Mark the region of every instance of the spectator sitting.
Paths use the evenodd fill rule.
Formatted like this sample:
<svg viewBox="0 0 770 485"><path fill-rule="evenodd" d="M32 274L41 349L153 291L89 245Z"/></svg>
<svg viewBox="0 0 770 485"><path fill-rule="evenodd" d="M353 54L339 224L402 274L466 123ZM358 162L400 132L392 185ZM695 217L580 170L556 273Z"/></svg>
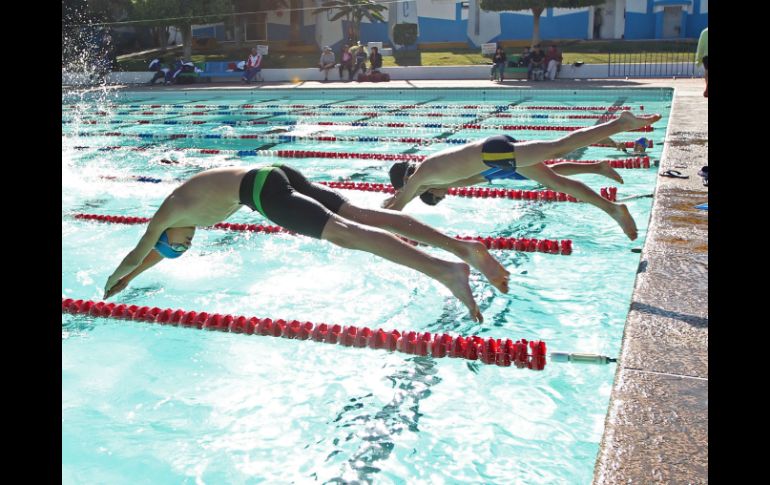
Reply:
<svg viewBox="0 0 770 485"><path fill-rule="evenodd" d="M150 71L154 71L155 73L152 79L147 83L150 85L154 85L156 81L160 79L165 80L169 75L170 67L163 67L161 60L156 58L150 62L148 70Z"/></svg>
<svg viewBox="0 0 770 485"><path fill-rule="evenodd" d="M348 79L351 80L353 79L353 56L350 52L348 45L343 45L340 55L341 61L339 65L339 75L342 80L343 70L347 69L348 73Z"/></svg>
<svg viewBox="0 0 770 485"><path fill-rule="evenodd" d="M544 66L544 61L545 57L544 53L540 47L536 46L532 55L530 59L530 63L528 71L528 79L535 80L542 80L543 76Z"/></svg>
<svg viewBox="0 0 770 485"><path fill-rule="evenodd" d="M166 75L166 79L164 84L168 85L176 81L178 75L183 72L183 68L185 63L182 56L178 56L174 62L172 67Z"/></svg>
<svg viewBox="0 0 770 485"><path fill-rule="evenodd" d="M256 47L253 47L251 53L245 63L245 75L241 78L247 84L251 82L257 74L261 71L261 67L262 55L258 53Z"/></svg>
<svg viewBox="0 0 770 485"><path fill-rule="evenodd" d="M491 71L491 76L490 80L497 80L499 76L499 80L501 83L504 79L504 73L507 61L507 57L502 47L503 46L498 45L492 60L493 64Z"/></svg>
<svg viewBox="0 0 770 485"><path fill-rule="evenodd" d="M531 57L532 53L528 47L525 47L520 57L519 63L519 67L529 67Z"/></svg>
<svg viewBox="0 0 770 485"><path fill-rule="evenodd" d="M322 54L319 61L319 70L324 72L324 81L328 81L328 72L335 67L335 56L333 52L329 46L324 46Z"/></svg>
<svg viewBox="0 0 770 485"><path fill-rule="evenodd" d="M370 62L370 72L373 73L378 72L382 67L382 55L378 52L378 47L372 47L372 52L369 58Z"/></svg>
<svg viewBox="0 0 770 485"><path fill-rule="evenodd" d="M366 66L365 64L368 58L368 55L363 45L362 45L360 41L357 44L354 56L354 63L353 76L354 76L360 68L362 74L366 74Z"/></svg>
<svg viewBox="0 0 770 485"><path fill-rule="evenodd" d="M545 64L547 72L547 78L551 80L555 79L557 74L560 70L561 63L563 58L561 53L560 53L555 45L551 45L545 57Z"/></svg>

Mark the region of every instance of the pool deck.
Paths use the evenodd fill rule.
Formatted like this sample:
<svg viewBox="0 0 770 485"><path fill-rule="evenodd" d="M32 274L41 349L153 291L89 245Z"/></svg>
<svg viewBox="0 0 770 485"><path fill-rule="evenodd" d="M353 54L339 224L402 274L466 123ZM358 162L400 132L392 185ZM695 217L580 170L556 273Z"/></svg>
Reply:
<svg viewBox="0 0 770 485"><path fill-rule="evenodd" d="M420 80L379 83L336 82L268 83L247 86L233 83L215 83L206 85L141 87L137 90L179 90L301 88L501 88L550 89L674 87L675 91L669 125L659 171L678 170L690 179L658 178L646 241L642 251L625 330L603 436L595 467L594 484L639 483L708 483L708 212L693 207L708 201L708 189L697 174L701 166L708 164L708 102L702 95L703 79L599 80L560 80L544 83L508 81L501 85L484 80L472 81Z"/></svg>

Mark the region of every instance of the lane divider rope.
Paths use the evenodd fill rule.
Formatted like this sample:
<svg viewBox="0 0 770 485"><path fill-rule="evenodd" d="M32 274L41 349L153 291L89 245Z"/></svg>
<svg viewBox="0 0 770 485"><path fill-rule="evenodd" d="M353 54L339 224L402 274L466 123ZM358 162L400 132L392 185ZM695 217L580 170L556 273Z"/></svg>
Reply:
<svg viewBox="0 0 770 485"><path fill-rule="evenodd" d="M207 148L161 147L162 148L187 152L213 155L222 154L234 155L238 157L260 156L265 157L294 158L320 158L343 159L370 159L390 161L401 160L420 162L424 161L429 155L399 153L343 152L327 152L323 151L291 149L285 150L260 150L256 149L246 150ZM643 157L633 157L622 159L606 159L615 168L649 168L649 156ZM78 145L71 147L76 150L93 149L99 151L125 150L134 151L146 151L158 147L109 145L100 147L82 146ZM566 162L581 163L590 163L601 162L606 160L588 160L550 159L543 162L549 165Z"/></svg>
<svg viewBox="0 0 770 485"><path fill-rule="evenodd" d="M489 249L510 250L522 252L538 252L542 253L568 255L572 254L572 240L556 240L529 238L478 236L456 235L455 239L470 241L478 241L482 243ZM252 232L269 234L284 233L295 235L297 234L279 226L256 224L230 223L221 222L204 229L218 229L243 232ZM100 214L76 213L71 215L76 219L106 223L125 224L144 224L150 221L148 217L119 216ZM416 244L416 242L401 238L411 243Z"/></svg>
<svg viewBox="0 0 770 485"><path fill-rule="evenodd" d="M460 130L475 130L496 129L510 131L576 131L593 125L577 126L551 125L493 125L474 123L457 124L447 123L415 123L393 122L347 121L342 122L330 121L315 121L303 118L302 125L335 126L377 127L398 128L434 128ZM109 136L150 136L161 138L171 138L178 137L183 138L206 137L201 134L176 134L156 133L150 134L114 133ZM270 125L283 126L299 124L297 121L273 120L253 120L240 123L244 125ZM159 124L186 124L201 125L208 123L204 121L189 121L171 120ZM651 124L628 132L651 132L655 130ZM220 138L239 138L245 135L219 135ZM94 136L89 132L79 132L78 136ZM219 124L228 125L240 122L215 122ZM73 124L73 120L62 120L62 124ZM109 123L102 123L85 121L84 124L111 124ZM118 119L118 123L125 123Z"/></svg>
<svg viewBox="0 0 770 485"><path fill-rule="evenodd" d="M433 335L429 332L424 332L372 329L362 326L341 326L337 324L315 323L306 321L264 318L186 310L111 303L62 297L62 313L135 321L205 330L313 341L355 348L383 349L391 352L395 351L411 355L458 358L504 367L528 368L535 370L543 370L546 363L546 343L541 341L484 338L477 336L452 336L446 333Z"/></svg>

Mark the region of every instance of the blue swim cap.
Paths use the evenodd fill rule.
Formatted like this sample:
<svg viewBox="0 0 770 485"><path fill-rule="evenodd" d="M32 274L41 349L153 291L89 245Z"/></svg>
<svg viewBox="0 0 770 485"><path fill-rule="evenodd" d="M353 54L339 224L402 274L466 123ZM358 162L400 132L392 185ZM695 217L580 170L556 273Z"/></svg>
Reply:
<svg viewBox="0 0 770 485"><path fill-rule="evenodd" d="M154 248L159 253L166 258L172 259L180 257L187 249L187 246L183 244L169 244L167 234L165 230L160 237ZM182 246L185 249L179 250Z"/></svg>
<svg viewBox="0 0 770 485"><path fill-rule="evenodd" d="M648 140L644 137L642 137L634 141L636 142L634 143L642 145L644 148L648 148Z"/></svg>

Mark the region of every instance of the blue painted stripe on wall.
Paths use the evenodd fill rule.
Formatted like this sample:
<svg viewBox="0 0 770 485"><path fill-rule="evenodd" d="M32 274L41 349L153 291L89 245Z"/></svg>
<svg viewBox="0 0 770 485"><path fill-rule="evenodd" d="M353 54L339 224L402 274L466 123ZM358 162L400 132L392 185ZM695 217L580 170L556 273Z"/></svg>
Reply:
<svg viewBox="0 0 770 485"><path fill-rule="evenodd" d="M467 20L456 21L433 18L420 17L418 20L418 29L419 31L418 42L456 42L467 41Z"/></svg>
<svg viewBox="0 0 770 485"><path fill-rule="evenodd" d="M702 14L694 15L696 14L688 16L686 31L686 36L689 38L699 38L702 30L708 27L708 14Z"/></svg>
<svg viewBox="0 0 770 485"><path fill-rule="evenodd" d="M647 14L643 14L628 12L626 13L625 32L625 39L651 39L655 37L655 17Z"/></svg>
<svg viewBox="0 0 770 485"><path fill-rule="evenodd" d="M557 39L572 38L583 39L587 38L588 12L577 12L572 14L553 17L542 15L540 19L540 35L542 39ZM499 36L491 40L491 42L508 39L530 39L533 34L533 17L506 13L501 13L501 32Z"/></svg>
<svg viewBox="0 0 770 485"><path fill-rule="evenodd" d="M577 12L573 14L544 18L541 15L540 24L540 35L542 39L558 39L571 38L586 39L588 30L588 11L584 12Z"/></svg>
<svg viewBox="0 0 770 485"><path fill-rule="evenodd" d="M388 34L388 24L379 22L375 23L362 23L360 26L360 39L362 43L373 42L378 42L389 43Z"/></svg>
<svg viewBox="0 0 770 485"><path fill-rule="evenodd" d="M267 30L268 40L288 40L290 37L290 26L281 24L267 23ZM315 25L310 25L300 27L300 37L303 42L313 44L315 43Z"/></svg>

